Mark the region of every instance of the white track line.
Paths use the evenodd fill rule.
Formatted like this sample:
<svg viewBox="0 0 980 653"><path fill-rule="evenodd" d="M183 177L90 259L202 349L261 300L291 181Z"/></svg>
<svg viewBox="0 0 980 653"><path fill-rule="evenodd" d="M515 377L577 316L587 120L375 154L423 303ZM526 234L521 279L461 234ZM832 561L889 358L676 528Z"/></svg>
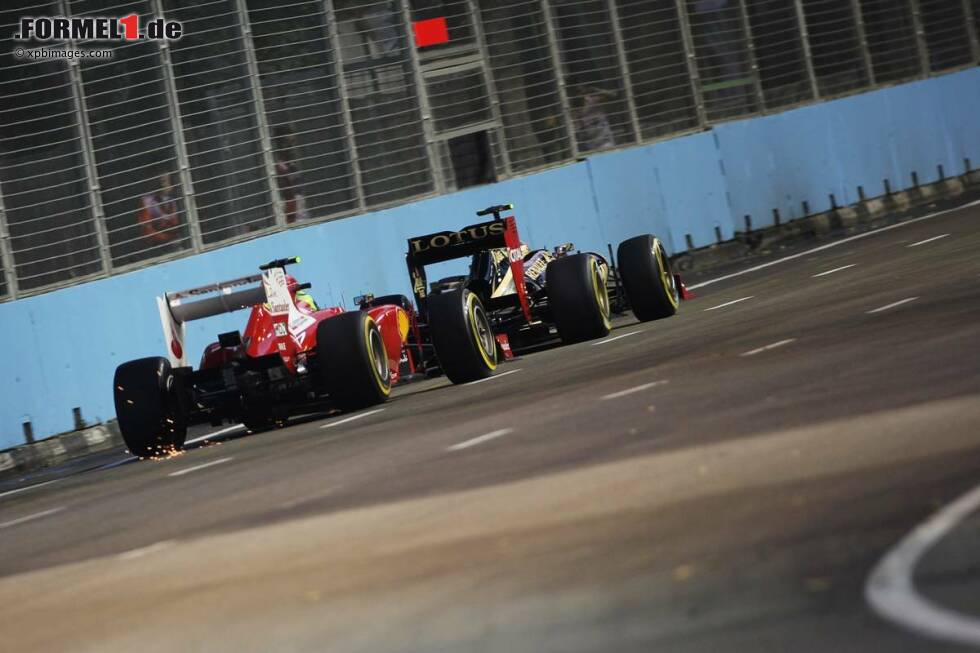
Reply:
<svg viewBox="0 0 980 653"><path fill-rule="evenodd" d="M980 205L980 199L958 207L919 217L871 231L851 236L804 251L720 277L689 286L688 290L693 290L774 266L792 260L800 258L854 241L906 226L952 213L968 208Z"/></svg>
<svg viewBox="0 0 980 653"><path fill-rule="evenodd" d="M234 431L244 428L242 424L237 424L226 428L200 436L185 441L184 446L203 441Z"/></svg>
<svg viewBox="0 0 980 653"><path fill-rule="evenodd" d="M63 511L66 507L62 506L51 509L27 515L23 517L16 519L0 523L0 529L6 528L32 521Z"/></svg>
<svg viewBox="0 0 980 653"><path fill-rule="evenodd" d="M332 421L320 426L319 428L324 429L329 428L364 418L384 411L384 408L377 409L354 415L340 420Z"/></svg>
<svg viewBox="0 0 980 653"><path fill-rule="evenodd" d="M490 440L509 434L513 432L513 428L507 428L496 430L491 432L463 442L451 446L447 448L447 451L455 451L465 449Z"/></svg>
<svg viewBox="0 0 980 653"><path fill-rule="evenodd" d="M851 268L856 266L858 264L851 264L832 269L827 271L812 275L812 278L817 278L825 276L841 271Z"/></svg>
<svg viewBox="0 0 980 653"><path fill-rule="evenodd" d="M152 553L172 547L177 542L174 540L165 540L143 547L131 550L118 554L118 557L123 560L127 560L140 558Z"/></svg>
<svg viewBox="0 0 980 653"><path fill-rule="evenodd" d="M108 463L95 468L91 471L101 471L110 469L130 463L135 462L139 460L139 458L135 456L132 456L127 458Z"/></svg>
<svg viewBox="0 0 980 653"><path fill-rule="evenodd" d="M511 374L516 373L522 370L522 368L512 370L492 375L492 376L481 379L463 384L461 385L473 385L497 379Z"/></svg>
<svg viewBox="0 0 980 653"><path fill-rule="evenodd" d="M642 329L637 331L630 332L603 340L591 343L593 347L594 346L598 346L637 334L642 333Z"/></svg>
<svg viewBox="0 0 980 653"><path fill-rule="evenodd" d="M704 309L705 312L720 309L726 307L746 301L755 297L753 296L746 297L730 301L719 305Z"/></svg>
<svg viewBox="0 0 980 653"><path fill-rule="evenodd" d="M228 462L234 459L232 457L227 457L179 470L168 474L168 476L175 477L179 476L210 467Z"/></svg>
<svg viewBox="0 0 980 653"><path fill-rule="evenodd" d="M918 246L942 239L951 235L947 233L920 241L907 245L908 248L918 247Z"/></svg>
<svg viewBox="0 0 980 653"><path fill-rule="evenodd" d="M969 617L944 608L919 595L916 591L913 582L915 567L925 554L966 518L980 507L980 487L977 487L942 509L912 531L884 556L872 571L865 585L865 598L874 610L881 616L920 634L973 646L980 646L980 619Z"/></svg>
<svg viewBox="0 0 980 653"><path fill-rule="evenodd" d="M63 479L55 479L47 481L39 483L33 484L28 486L7 491L0 493L0 497L9 496L44 486L45 486L59 481Z"/></svg>
<svg viewBox="0 0 980 653"><path fill-rule="evenodd" d="M797 340L794 338L790 338L773 343L759 348L744 352L740 356L744 357L755 355L790 344Z"/></svg>
<svg viewBox="0 0 980 653"><path fill-rule="evenodd" d="M867 314L873 314L881 312L906 304L914 301L918 299L918 297L910 297L878 308L867 311Z"/></svg>
<svg viewBox="0 0 980 653"><path fill-rule="evenodd" d="M622 397L658 386L667 384L669 380L661 380L644 384L609 394L602 396L599 400L609 400Z"/></svg>

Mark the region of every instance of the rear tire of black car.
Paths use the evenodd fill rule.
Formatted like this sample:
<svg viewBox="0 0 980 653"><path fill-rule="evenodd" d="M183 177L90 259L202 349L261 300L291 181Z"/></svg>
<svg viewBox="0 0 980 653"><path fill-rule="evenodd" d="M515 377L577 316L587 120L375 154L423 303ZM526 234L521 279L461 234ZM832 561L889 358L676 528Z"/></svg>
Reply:
<svg viewBox="0 0 980 653"><path fill-rule="evenodd" d="M605 265L593 254L582 253L561 257L549 263L546 272L548 300L556 326L562 341L567 344L603 337L611 331L610 304L605 281Z"/></svg>
<svg viewBox="0 0 980 653"><path fill-rule="evenodd" d="M355 410L379 404L387 400L391 390L391 373L383 339L377 324L368 313L360 311L349 311L321 321L317 328L317 371L321 385L329 395L332 405L345 410Z"/></svg>
<svg viewBox="0 0 980 653"><path fill-rule="evenodd" d="M114 400L119 429L129 452L141 458L164 457L182 449L186 436L187 422L179 393L179 383L168 360L160 357L152 357L130 361L117 367L114 377Z"/></svg>
<svg viewBox="0 0 980 653"><path fill-rule="evenodd" d="M622 242L619 246L617 255L620 275L628 299L634 315L641 321L650 321L670 317L676 313L680 299L679 293L666 251L658 238L648 234L635 237Z"/></svg>
<svg viewBox="0 0 980 653"><path fill-rule="evenodd" d="M452 383L457 384L469 382L489 377L497 367L498 358L495 338L485 310L478 297L464 286L429 297L427 302L429 330L434 348L442 370Z"/></svg>

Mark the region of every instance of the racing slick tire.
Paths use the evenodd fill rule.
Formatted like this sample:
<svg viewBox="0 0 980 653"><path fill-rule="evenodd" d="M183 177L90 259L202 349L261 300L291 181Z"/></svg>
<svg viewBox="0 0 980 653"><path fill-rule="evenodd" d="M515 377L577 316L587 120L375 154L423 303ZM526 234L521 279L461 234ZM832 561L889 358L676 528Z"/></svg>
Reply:
<svg viewBox="0 0 980 653"><path fill-rule="evenodd" d="M428 297L429 330L432 342L442 370L452 383L457 384L469 382L489 377L496 368L498 362L496 341L485 310L477 295L463 286Z"/></svg>
<svg viewBox="0 0 980 653"><path fill-rule="evenodd" d="M391 389L391 376L386 349L378 326L370 314L358 310L345 312L320 322L317 327L317 352L319 380L335 405L343 410L354 410L382 403L389 397Z"/></svg>
<svg viewBox="0 0 980 653"><path fill-rule="evenodd" d="M606 275L598 257L592 254L583 253L562 257L550 262L546 270L548 300L560 338L565 343L574 343L606 336L611 331L610 304L606 282Z"/></svg>
<svg viewBox="0 0 980 653"><path fill-rule="evenodd" d="M186 437L187 422L179 394L179 384L168 360L159 356L128 361L117 367L114 377L114 401L119 428L124 441L130 453L141 458L164 457L182 448Z"/></svg>
<svg viewBox="0 0 980 653"><path fill-rule="evenodd" d="M676 313L680 300L680 295L668 257L660 240L652 235L642 235L624 241L619 245L617 254L620 276L632 310L637 319L641 321L650 321L670 317Z"/></svg>

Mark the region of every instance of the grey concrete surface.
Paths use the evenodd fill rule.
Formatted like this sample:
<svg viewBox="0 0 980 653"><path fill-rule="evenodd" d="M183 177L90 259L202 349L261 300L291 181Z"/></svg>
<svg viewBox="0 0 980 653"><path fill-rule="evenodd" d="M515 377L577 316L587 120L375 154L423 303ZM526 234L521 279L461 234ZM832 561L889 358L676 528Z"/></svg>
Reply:
<svg viewBox="0 0 980 653"><path fill-rule="evenodd" d="M872 614L861 593L868 572L887 549L937 508L980 482L980 210L973 207L853 241L705 287L672 319L646 324L620 319L610 341L540 351L501 367L498 378L457 388L440 379L404 388L379 412L301 421L284 429L250 436L230 431L166 461L130 463L121 457L91 471L48 476L42 485L0 493L0 630L10 651L952 651L960 647L915 635ZM976 562L965 553L940 575L927 566L918 579L924 592L968 610L976 604L958 600L974 589ZM938 581L964 572L958 596L944 596Z"/></svg>

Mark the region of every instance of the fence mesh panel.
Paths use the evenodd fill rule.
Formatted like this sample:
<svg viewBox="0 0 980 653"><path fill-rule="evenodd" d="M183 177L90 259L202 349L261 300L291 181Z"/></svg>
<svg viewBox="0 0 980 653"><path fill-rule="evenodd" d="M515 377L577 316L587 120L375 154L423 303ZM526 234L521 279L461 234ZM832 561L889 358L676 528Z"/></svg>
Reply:
<svg viewBox="0 0 980 653"><path fill-rule="evenodd" d="M771 109L799 103L811 99L813 94L805 58L804 46L801 36L801 17L794 2L774 2L770 0L746 0L745 4L753 40L755 54L766 108Z"/></svg>
<svg viewBox="0 0 980 653"><path fill-rule="evenodd" d="M29 61L12 57L14 49L22 46L11 39L19 30L19 17L26 15L53 15L59 13L58 7L40 3L5 8L0 15L0 41L4 62L0 69L0 186L19 288L27 290L83 278L103 270L80 131L80 115L67 60Z"/></svg>
<svg viewBox="0 0 980 653"><path fill-rule="evenodd" d="M302 220L326 217L355 209L359 203L352 154L349 150L334 50L330 46L328 24L323 1L283 3L279 0L247 0L248 14L259 72L259 78L274 159L276 197L289 224Z"/></svg>
<svg viewBox="0 0 980 653"><path fill-rule="evenodd" d="M113 55L111 60L85 60L80 62L83 101L86 108L102 207L113 265L119 266L189 249L191 244L186 207L180 182L171 116L162 76L160 48L155 42L130 41L121 43L108 42ZM69 4L73 16L117 14L123 15L138 14L143 24L153 16L148 2L84 1L75 0ZM83 42L78 47L104 47L95 41Z"/></svg>
<svg viewBox="0 0 980 653"><path fill-rule="evenodd" d="M520 171L562 162L571 157L570 130L549 45L546 16L540 3L523 0L489 0L480 3L481 16L489 57L488 63L496 88L504 134L504 139L513 170Z"/></svg>
<svg viewBox="0 0 980 653"><path fill-rule="evenodd" d="M168 0L165 6L168 18L182 21L185 36L170 45L185 142L188 150L196 207L204 243L209 244L246 235L273 226L275 217L268 167L256 112L257 103L249 74L242 19L233 0L212 0L194 5Z"/></svg>
<svg viewBox="0 0 980 653"><path fill-rule="evenodd" d="M627 78L632 90L642 139L647 140L698 127L697 103L687 65L687 57L676 3L652 3L645 0L618 0L616 5L627 67Z"/></svg>
<svg viewBox="0 0 980 653"><path fill-rule="evenodd" d="M686 6L693 35L695 55L700 76L701 90L707 115L710 120L722 120L749 114L758 110L757 97L742 9L738 2L727 0L686 0Z"/></svg>
<svg viewBox="0 0 980 653"><path fill-rule="evenodd" d="M972 57L964 5L961 0L919 0L920 13L926 40L931 71L939 71L971 63Z"/></svg>
<svg viewBox="0 0 980 653"><path fill-rule="evenodd" d="M330 219L566 163L579 156L671 136L712 125L977 64L980 0L293 0L7 0L0 11L0 296L10 299L313 221ZM138 17L143 31L157 16L182 23L180 40L26 41L16 39L20 18L60 16ZM112 56L71 61L51 54L66 47L105 50ZM14 56L18 50L46 49L44 60Z"/></svg>
<svg viewBox="0 0 980 653"><path fill-rule="evenodd" d="M608 3L603 0L551 0L552 14L565 85L567 90L576 141L580 152L589 152L629 144L637 139L632 127L623 78L612 31Z"/></svg>
<svg viewBox="0 0 980 653"><path fill-rule="evenodd" d="M343 70L351 111L351 123L355 139L365 199L369 205L377 205L405 199L432 191L434 187L422 122L421 110L412 62L408 32L399 3L393 1L367 2L352 0L335 0L334 6Z"/></svg>
<svg viewBox="0 0 980 653"><path fill-rule="evenodd" d="M860 88L868 84L867 65L862 53L855 6L851 0L809 0L803 3L813 61L813 66L821 95L832 96Z"/></svg>
<svg viewBox="0 0 980 653"><path fill-rule="evenodd" d="M862 0L861 4L863 21L875 78L876 82L893 82L916 76L921 73L921 61L918 51L915 25L909 0Z"/></svg>

